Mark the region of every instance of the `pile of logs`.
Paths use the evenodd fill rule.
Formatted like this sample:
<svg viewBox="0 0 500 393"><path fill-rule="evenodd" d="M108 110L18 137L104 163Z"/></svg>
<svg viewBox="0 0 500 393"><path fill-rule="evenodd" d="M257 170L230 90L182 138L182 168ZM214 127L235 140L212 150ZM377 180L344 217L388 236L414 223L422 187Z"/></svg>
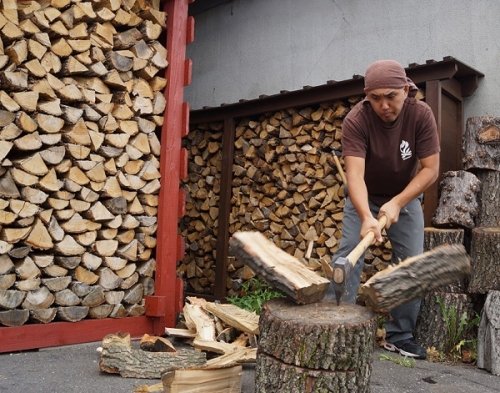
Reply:
<svg viewBox="0 0 500 393"><path fill-rule="evenodd" d="M469 280L459 282L428 294L423 300L416 335L423 344L442 350L443 344L449 341L451 333L447 326L450 322L444 320L441 308L454 309L459 318L466 315L469 322L481 308L475 303L482 303L483 294L488 294L490 300L482 311L482 320L478 340L478 348L488 348L488 351L479 351L478 364L496 374L500 373L500 342L493 332L498 328L498 324L491 311L499 308L498 296L489 296L500 290L500 251L498 247L500 239L500 218L498 206L498 192L500 180L500 156L498 152L498 144L500 140L500 119L488 116L471 118L467 120L463 141L464 161L464 170L447 172L441 180L439 205L433 218L433 224L441 228L427 228L425 234L425 248L429 249L443 243L466 243L471 259L472 272ZM471 240L466 242L465 237Z"/></svg>
<svg viewBox="0 0 500 393"><path fill-rule="evenodd" d="M95 318L135 316L144 313L144 296L153 292L154 255L160 171L159 166L160 143L156 133L162 124L165 106L164 89L167 82L160 71L167 67L166 48L160 42L165 40L166 14L159 10L159 1L115 0L73 1L69 0L29 1L3 0L0 15L0 308L0 324L11 326L23 325L28 319L46 324L54 319L76 321L86 317Z"/></svg>
<svg viewBox="0 0 500 393"><path fill-rule="evenodd" d="M166 328L167 338L144 335L140 343L140 349L133 348L129 335L108 335L103 340L99 366L102 372L118 374L124 377L139 378L162 378L162 383L138 388L137 392L167 391L172 392L196 392L217 393L224 391L235 393L240 392L241 378L241 363L255 363L257 348L257 336L259 332L259 318L255 313L247 311L233 305L208 302L200 298L188 297L183 310L185 328Z"/></svg>
<svg viewBox="0 0 500 393"><path fill-rule="evenodd" d="M332 150L341 150L342 120L348 112L361 98L356 96L340 101L299 109L292 108L265 114L253 119L243 119L236 125L231 208L229 220L229 234L239 231L260 231L281 249L305 262L311 269L320 270L320 259L330 260L337 248L341 233L345 190L341 175L336 167ZM188 200L182 229L187 243L186 256L178 270L187 280L188 288L198 293L212 293L214 281L215 241L217 234L218 202L222 151L222 123L196 124L184 142L189 152L189 179L185 185L188 192ZM391 258L391 244L387 242L381 246L372 248L366 255L367 267L362 278L363 283L373 274L385 268ZM230 295L238 293L239 283L253 276L241 261L229 258L227 290Z"/></svg>

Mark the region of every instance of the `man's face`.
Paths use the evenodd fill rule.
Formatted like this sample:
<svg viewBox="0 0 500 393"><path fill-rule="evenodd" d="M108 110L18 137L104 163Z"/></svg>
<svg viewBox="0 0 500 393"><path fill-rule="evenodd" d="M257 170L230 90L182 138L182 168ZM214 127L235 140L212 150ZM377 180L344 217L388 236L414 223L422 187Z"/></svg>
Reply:
<svg viewBox="0 0 500 393"><path fill-rule="evenodd" d="M409 86L397 89L393 88L380 88L369 91L366 95L373 109L383 122L390 123L395 121L399 115L403 107L405 99L407 98Z"/></svg>

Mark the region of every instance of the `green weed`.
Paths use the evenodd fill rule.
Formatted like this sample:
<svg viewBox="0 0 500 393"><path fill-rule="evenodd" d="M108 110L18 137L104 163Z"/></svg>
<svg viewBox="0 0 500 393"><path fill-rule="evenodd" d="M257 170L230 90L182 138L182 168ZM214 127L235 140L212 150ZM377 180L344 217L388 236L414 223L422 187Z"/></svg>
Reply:
<svg viewBox="0 0 500 393"><path fill-rule="evenodd" d="M227 297L227 301L232 304L244 309L255 312L259 315L262 308L262 305L270 299L284 297L285 295L274 289L265 282L257 278L253 278L242 284L240 296L233 296Z"/></svg>
<svg viewBox="0 0 500 393"><path fill-rule="evenodd" d="M436 296L436 301L439 305L442 318L447 330L447 335L446 340L443 346L443 351L446 356L454 360L459 360L462 356L462 351L466 349L470 351L474 354L476 353L477 339L470 339L473 331L479 324L480 320L480 316L476 314L470 317L466 311L462 312L460 316L456 306L446 306L442 298Z"/></svg>

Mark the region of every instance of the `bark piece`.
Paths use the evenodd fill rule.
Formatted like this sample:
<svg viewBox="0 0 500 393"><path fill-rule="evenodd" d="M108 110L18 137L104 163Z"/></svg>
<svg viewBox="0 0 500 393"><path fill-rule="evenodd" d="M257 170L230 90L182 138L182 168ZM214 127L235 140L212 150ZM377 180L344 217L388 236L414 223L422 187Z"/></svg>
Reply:
<svg viewBox="0 0 500 393"><path fill-rule="evenodd" d="M491 116L479 116L467 118L464 136L462 144L462 149L464 153L463 162L465 169L478 169L480 168L500 171L500 156L499 152L500 140L500 118Z"/></svg>
<svg viewBox="0 0 500 393"><path fill-rule="evenodd" d="M429 291L449 284L466 277L470 274L470 261L463 245L456 245L439 246L418 256L409 258L395 266L391 266L371 277L361 288L361 292L370 307L377 312L387 312L399 305L421 296Z"/></svg>
<svg viewBox="0 0 500 393"><path fill-rule="evenodd" d="M343 305L337 306L333 303L325 302L298 306L286 300L279 299L266 303L261 314L259 347L256 368L256 391L270 392L281 391L293 392L320 391L342 391L344 387L348 391L368 392L371 373L371 359L374 348L376 317L369 309L355 305Z"/></svg>
<svg viewBox="0 0 500 393"><path fill-rule="evenodd" d="M244 263L251 267L256 273L261 275L268 283L274 287L279 289L292 298L295 302L305 304L315 302L321 300L324 296L329 285L330 281L309 270L294 257L281 250L259 232L237 232L230 238L230 248L232 253Z"/></svg>
<svg viewBox="0 0 500 393"><path fill-rule="evenodd" d="M478 178L471 173L464 171L449 171L444 174L440 184L441 193L439 203L432 220L433 225L438 226L461 226L467 228L473 228L479 212L478 196L480 191L480 182Z"/></svg>
<svg viewBox="0 0 500 393"><path fill-rule="evenodd" d="M206 361L206 356L204 353L189 349L179 349L176 353L160 352L149 352L132 348L129 334L116 335L112 334L104 337L102 344L103 350L100 357L99 364L100 371L108 373L119 374L123 377L136 378L160 378L163 373L176 369L203 365Z"/></svg>
<svg viewBox="0 0 500 393"><path fill-rule="evenodd" d="M472 264L472 271L469 286L469 292L474 293L486 293L490 290L500 290L500 246L500 227L481 227L472 229L471 251L470 252Z"/></svg>

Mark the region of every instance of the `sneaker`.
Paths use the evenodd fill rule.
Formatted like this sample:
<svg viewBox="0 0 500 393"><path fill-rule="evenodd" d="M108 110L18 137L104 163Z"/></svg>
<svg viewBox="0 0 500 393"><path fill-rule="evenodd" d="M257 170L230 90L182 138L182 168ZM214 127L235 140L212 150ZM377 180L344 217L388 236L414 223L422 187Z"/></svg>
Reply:
<svg viewBox="0 0 500 393"><path fill-rule="evenodd" d="M410 339L403 340L392 343L387 343L389 342L384 343L384 349L385 349L391 352L396 352L402 354L400 355L420 359L426 359L426 350L421 346L412 338Z"/></svg>

